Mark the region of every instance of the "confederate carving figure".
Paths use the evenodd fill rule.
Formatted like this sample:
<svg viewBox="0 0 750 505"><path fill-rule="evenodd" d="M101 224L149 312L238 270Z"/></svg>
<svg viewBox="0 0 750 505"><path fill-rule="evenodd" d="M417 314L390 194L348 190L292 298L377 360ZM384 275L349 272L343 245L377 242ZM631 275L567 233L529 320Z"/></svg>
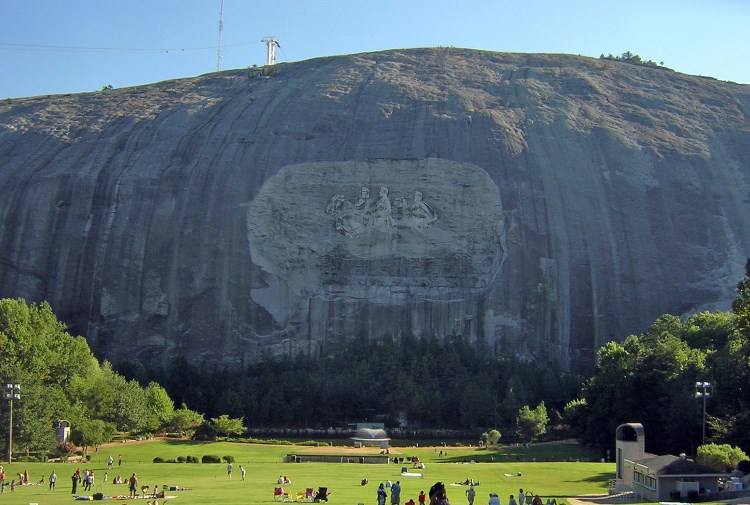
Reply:
<svg viewBox="0 0 750 505"><path fill-rule="evenodd" d="M395 222L392 216L392 209L390 200L388 197L388 189L382 186L379 191L379 198L376 202L372 212L373 216L373 225L379 229L387 229L394 226Z"/></svg>
<svg viewBox="0 0 750 505"><path fill-rule="evenodd" d="M409 214L413 221L415 227L419 229L423 229L427 227L432 223L438 219L437 213L427 204L422 200L423 194L419 191L414 191L414 201L409 210Z"/></svg>
<svg viewBox="0 0 750 505"><path fill-rule="evenodd" d="M365 187L361 188L359 199L353 204L345 200L344 195L338 194L334 195L330 200L326 208L326 213L335 215L334 228L344 236L351 237L357 236L363 233L371 224L369 189Z"/></svg>
<svg viewBox="0 0 750 505"><path fill-rule="evenodd" d="M360 193L360 197L356 202L354 206L355 210L364 214L369 213L370 209L370 195L368 187L362 187Z"/></svg>

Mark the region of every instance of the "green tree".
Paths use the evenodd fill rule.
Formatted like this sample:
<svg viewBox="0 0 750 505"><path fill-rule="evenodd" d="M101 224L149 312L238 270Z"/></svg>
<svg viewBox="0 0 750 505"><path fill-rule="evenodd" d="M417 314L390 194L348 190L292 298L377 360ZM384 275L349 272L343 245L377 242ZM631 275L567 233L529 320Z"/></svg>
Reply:
<svg viewBox="0 0 750 505"><path fill-rule="evenodd" d="M535 409L531 409L528 405L523 406L518 413L516 420L518 435L524 440L533 440L546 432L546 427L549 420L546 408L544 402L540 402Z"/></svg>
<svg viewBox="0 0 750 505"><path fill-rule="evenodd" d="M489 431L482 434L481 438L486 445L494 445L498 443L501 438L501 434L499 430L493 429Z"/></svg>
<svg viewBox="0 0 750 505"><path fill-rule="evenodd" d="M113 421L119 430L134 433L144 433L152 427L149 424L151 417L144 390L140 386L134 379L127 382L115 392L115 413Z"/></svg>
<svg viewBox="0 0 750 505"><path fill-rule="evenodd" d="M740 461L747 460L748 456L738 447L733 447L728 444L723 444L719 445L714 443L703 445L698 447L697 452L696 462L720 472L730 471L736 467Z"/></svg>
<svg viewBox="0 0 750 505"><path fill-rule="evenodd" d="M65 325L58 321L47 303L27 305L22 299L0 299L0 376L6 381L21 384L21 400L14 403L14 445L28 451L49 449L54 445L55 435L52 427L55 420L65 418L71 409L66 397L70 382L96 365L84 339L72 336L65 332ZM5 436L8 424L7 413L3 412L4 419L0 423L0 432Z"/></svg>
<svg viewBox="0 0 750 505"><path fill-rule="evenodd" d="M108 361L101 364L94 358L84 338L72 336L65 331L66 325L58 320L47 303L29 304L20 299L0 299L0 379L21 384L21 400L14 405L14 445L29 450L51 449L55 441L53 425L56 420L66 419L79 429L81 439L96 445L101 438L102 422L107 433L114 422L120 430L139 432L157 428L170 419L174 407L165 390L157 384L151 384L145 391L134 381L127 381L113 370ZM6 417L0 420L0 434L5 435L8 425ZM8 416L3 410L0 416Z"/></svg>
<svg viewBox="0 0 750 505"><path fill-rule="evenodd" d="M85 452L88 447L93 447L98 448L98 446L111 440L115 432L115 426L100 419L83 419L76 425L72 426L71 435L71 441L82 448Z"/></svg>
<svg viewBox="0 0 750 505"><path fill-rule="evenodd" d="M586 422L585 415L586 417L587 402L585 398L577 398L579 399L572 400L565 405L563 412L563 421L567 424L574 435L580 437L584 430Z"/></svg>
<svg viewBox="0 0 750 505"><path fill-rule="evenodd" d="M731 441L750 451L750 258L746 261L745 276L737 285L737 296L733 303L733 311L736 317L736 330L729 339L722 355L721 366L717 370L721 372L721 379L717 373L718 393L716 404L721 406L724 411L728 426L728 436L726 441ZM724 396L723 391L729 393Z"/></svg>
<svg viewBox="0 0 750 505"><path fill-rule="evenodd" d="M146 423L147 429L154 431L162 427L169 425L175 413L174 404L164 388L155 382L151 382L144 392L148 416Z"/></svg>
<svg viewBox="0 0 750 505"><path fill-rule="evenodd" d="M745 278L740 281L737 285L737 296L733 303L733 311L737 317L736 329L747 339L750 339L750 258L748 258L745 268Z"/></svg>
<svg viewBox="0 0 750 505"><path fill-rule="evenodd" d="M101 366L93 367L87 375L74 377L71 381L68 390L71 401L75 404L78 415L86 418L91 417L100 418L115 424L118 416L117 409L118 395L126 388L127 382L123 377L116 373L109 362L105 361Z"/></svg>
<svg viewBox="0 0 750 505"><path fill-rule="evenodd" d="M242 435L245 431L244 422L243 418L231 418L227 415L222 415L217 418L211 418L211 426L218 435L230 436L231 435Z"/></svg>
<svg viewBox="0 0 750 505"><path fill-rule="evenodd" d="M630 352L636 350L639 342L635 336L629 336L622 345L611 341L600 348L597 354L597 361L593 375L584 383L582 394L583 402L577 407L580 413L578 417L584 424L578 426L581 438L585 443L603 451L612 445L612 436L618 425L636 418L637 410L632 397L633 388L632 384L633 378L630 361Z"/></svg>
<svg viewBox="0 0 750 505"><path fill-rule="evenodd" d="M13 414L14 426L13 439L15 446L27 452L48 450L54 446L56 439L53 423L58 419L64 419L68 406L66 398L60 387L54 384L46 385L27 375L20 381L22 385L20 401L14 402L14 410Z"/></svg>
<svg viewBox="0 0 750 505"><path fill-rule="evenodd" d="M519 408L528 401L528 394L522 378L516 373L509 378L505 393L501 406L503 417L506 423L515 421Z"/></svg>
<svg viewBox="0 0 750 505"><path fill-rule="evenodd" d="M204 416L196 411L191 410L183 403L180 408L175 410L171 421L171 425L175 430L181 434L184 434L190 430L194 430L204 422Z"/></svg>

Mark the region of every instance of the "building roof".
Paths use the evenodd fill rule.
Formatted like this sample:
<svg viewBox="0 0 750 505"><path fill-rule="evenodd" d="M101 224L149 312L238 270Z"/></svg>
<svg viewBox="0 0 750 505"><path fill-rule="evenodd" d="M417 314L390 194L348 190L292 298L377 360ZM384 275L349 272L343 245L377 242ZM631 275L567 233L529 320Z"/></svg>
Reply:
<svg viewBox="0 0 750 505"><path fill-rule="evenodd" d="M650 475L666 476L689 475L701 475L722 476L726 474L716 471L686 458L670 455L665 455L659 456L653 455L649 455L649 457L635 461L633 463L646 467Z"/></svg>
<svg viewBox="0 0 750 505"><path fill-rule="evenodd" d="M352 438L356 440L390 440L390 439L384 429L361 428L356 430L355 434Z"/></svg>

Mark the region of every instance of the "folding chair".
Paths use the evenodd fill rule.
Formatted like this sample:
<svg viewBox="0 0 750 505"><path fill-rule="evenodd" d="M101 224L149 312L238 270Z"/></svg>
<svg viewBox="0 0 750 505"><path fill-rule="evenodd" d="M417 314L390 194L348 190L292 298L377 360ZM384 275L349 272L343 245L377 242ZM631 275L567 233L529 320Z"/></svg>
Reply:
<svg viewBox="0 0 750 505"><path fill-rule="evenodd" d="M306 488L306 490L303 498L305 502L313 502L315 497L315 496L313 488Z"/></svg>
<svg viewBox="0 0 750 505"><path fill-rule="evenodd" d="M328 497L327 487L319 487L319 488L314 500L316 502L324 501L327 502L328 500L327 495Z"/></svg>
<svg viewBox="0 0 750 505"><path fill-rule="evenodd" d="M284 492L283 488L279 487L275 487L274 490L274 500L281 501L283 497L284 493Z"/></svg>

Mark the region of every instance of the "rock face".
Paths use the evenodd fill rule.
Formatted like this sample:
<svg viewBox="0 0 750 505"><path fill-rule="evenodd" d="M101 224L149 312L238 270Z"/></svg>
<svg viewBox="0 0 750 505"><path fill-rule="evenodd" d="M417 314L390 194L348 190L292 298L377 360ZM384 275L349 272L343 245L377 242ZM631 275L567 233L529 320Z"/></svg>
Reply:
<svg viewBox="0 0 750 505"><path fill-rule="evenodd" d="M659 315L728 306L750 250L750 87L646 67L573 56L503 54L455 49L421 49L332 57L272 67L269 72L238 70L120 90L4 101L0 106L0 296L44 300L97 350L113 361L138 360L148 367L163 366L174 356L233 365L257 360L263 352L327 354L338 342L354 335L415 334L442 337L456 333L498 355L511 354L577 371L590 367L596 347L642 330Z"/></svg>

